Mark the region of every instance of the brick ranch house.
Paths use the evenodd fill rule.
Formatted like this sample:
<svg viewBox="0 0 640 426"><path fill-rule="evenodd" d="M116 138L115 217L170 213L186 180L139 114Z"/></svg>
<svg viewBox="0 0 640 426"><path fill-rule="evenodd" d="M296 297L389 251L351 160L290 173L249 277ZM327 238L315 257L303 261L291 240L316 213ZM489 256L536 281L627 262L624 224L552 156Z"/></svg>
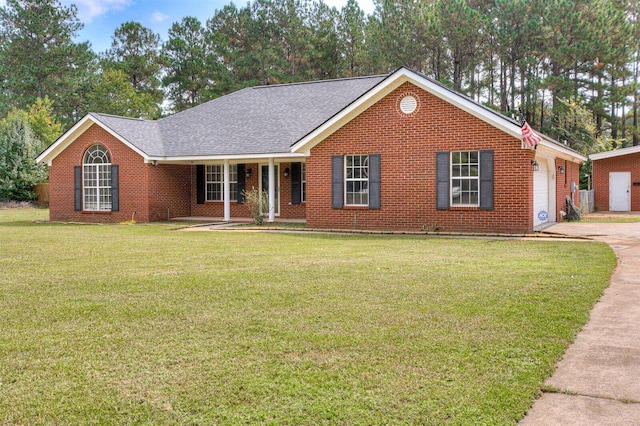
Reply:
<svg viewBox="0 0 640 426"><path fill-rule="evenodd" d="M591 155L589 157L592 161L592 169L595 209L601 211L640 211L640 145Z"/></svg>
<svg viewBox="0 0 640 426"><path fill-rule="evenodd" d="M36 159L50 166L50 220L55 221L117 222L129 219L135 210L138 222L157 221L186 216L210 217L228 221L250 216L241 192L255 187L268 193L267 220L305 219L308 227L409 230L435 229L446 231L523 232L537 230L559 219L574 182L578 182L579 164L587 158L543 135L535 150L525 148L519 123L404 67L388 75L247 88L154 122L93 113L86 115Z"/></svg>

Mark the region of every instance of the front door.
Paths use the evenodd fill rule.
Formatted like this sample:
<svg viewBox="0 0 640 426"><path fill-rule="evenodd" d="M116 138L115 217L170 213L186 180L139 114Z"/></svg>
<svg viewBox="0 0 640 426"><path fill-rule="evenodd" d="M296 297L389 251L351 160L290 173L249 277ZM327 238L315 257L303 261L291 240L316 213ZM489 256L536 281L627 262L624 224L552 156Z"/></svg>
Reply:
<svg viewBox="0 0 640 426"><path fill-rule="evenodd" d="M610 195L609 200L609 211L630 211L630 187L631 181L630 172L609 172L609 191Z"/></svg>
<svg viewBox="0 0 640 426"><path fill-rule="evenodd" d="M261 181L260 193L262 194L269 191L269 165L261 165ZM279 215L279 165L275 164L274 166L275 180L275 215ZM267 215L269 212L264 212L263 214Z"/></svg>

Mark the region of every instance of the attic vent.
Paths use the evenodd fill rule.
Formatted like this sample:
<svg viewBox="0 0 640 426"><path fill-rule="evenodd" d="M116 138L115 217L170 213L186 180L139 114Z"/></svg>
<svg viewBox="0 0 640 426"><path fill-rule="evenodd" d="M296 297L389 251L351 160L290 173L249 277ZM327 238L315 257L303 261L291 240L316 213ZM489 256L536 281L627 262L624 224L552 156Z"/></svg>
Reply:
<svg viewBox="0 0 640 426"><path fill-rule="evenodd" d="M415 97L410 95L406 95L408 96L403 97L400 102L400 110L405 114L410 114L414 112L416 110L417 106L417 101Z"/></svg>

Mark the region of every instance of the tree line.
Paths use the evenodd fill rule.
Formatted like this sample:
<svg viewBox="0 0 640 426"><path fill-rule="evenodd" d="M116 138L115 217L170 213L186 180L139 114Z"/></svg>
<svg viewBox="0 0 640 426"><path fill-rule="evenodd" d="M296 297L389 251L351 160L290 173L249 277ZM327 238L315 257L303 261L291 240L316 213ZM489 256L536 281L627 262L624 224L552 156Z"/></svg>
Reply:
<svg viewBox="0 0 640 426"><path fill-rule="evenodd" d="M138 22L126 22L114 30L111 47L104 52L94 52L89 42L74 42L81 27L76 6L64 6L57 0L8 0L0 12L0 117L6 117L13 109L27 110L40 99L50 99L52 118L68 127L89 111L152 119L183 110L247 86L388 73L404 65L509 116L529 122L533 127L584 153L640 143L638 124L638 76L640 65L640 3L635 0L376 0L374 14L366 15L355 0L349 0L340 10L317 0L255 0L241 7L231 3L216 11L212 17L185 17L171 26L166 40Z"/></svg>

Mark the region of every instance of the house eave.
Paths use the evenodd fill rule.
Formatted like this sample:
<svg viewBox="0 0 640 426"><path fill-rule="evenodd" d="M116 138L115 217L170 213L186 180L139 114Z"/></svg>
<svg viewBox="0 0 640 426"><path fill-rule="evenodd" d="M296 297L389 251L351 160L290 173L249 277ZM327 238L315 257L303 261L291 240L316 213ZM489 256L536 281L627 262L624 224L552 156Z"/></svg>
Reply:
<svg viewBox="0 0 640 426"><path fill-rule="evenodd" d="M593 154L589 155L589 159L593 161L594 160L599 160L603 159L614 158L620 156L638 153L640 153L640 145L638 146L628 147L615 150L598 153Z"/></svg>
<svg viewBox="0 0 640 426"><path fill-rule="evenodd" d="M537 152L546 152L564 160L567 160L573 162L584 162L588 160L588 158L580 153L569 148L565 147L549 138L543 136L543 140L538 144Z"/></svg>
<svg viewBox="0 0 640 426"><path fill-rule="evenodd" d="M283 153L263 153L241 154L209 155L202 155L164 156L149 156L146 162L151 162L156 161L165 164L199 164L214 163L227 160L237 162L243 161L246 162L262 162L272 158L277 161L283 162L288 160L295 161L300 161L307 157L304 153L297 153L285 152Z"/></svg>

